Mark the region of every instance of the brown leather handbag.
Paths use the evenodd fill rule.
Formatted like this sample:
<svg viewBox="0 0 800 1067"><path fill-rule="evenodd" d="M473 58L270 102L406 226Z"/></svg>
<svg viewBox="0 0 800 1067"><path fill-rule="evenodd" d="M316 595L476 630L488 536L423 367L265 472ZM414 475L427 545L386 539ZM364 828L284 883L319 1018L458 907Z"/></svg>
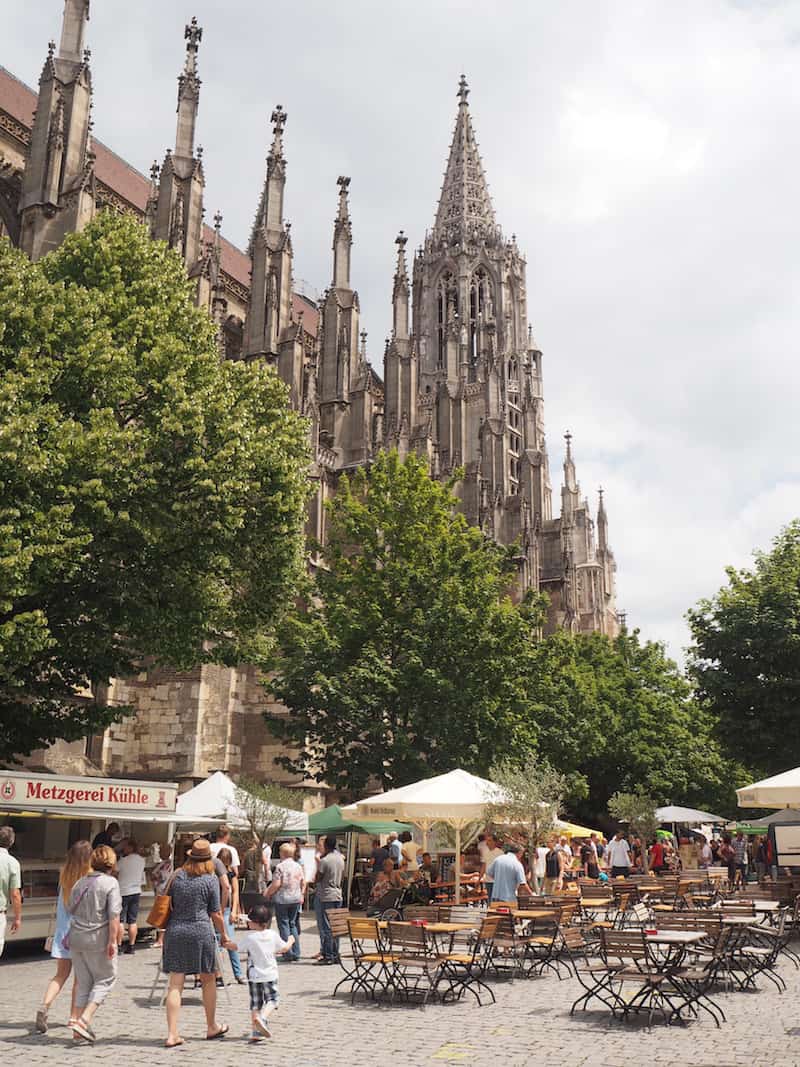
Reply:
<svg viewBox="0 0 800 1067"><path fill-rule="evenodd" d="M174 874L168 883L165 893L156 895L152 906L146 921L148 926L158 929L165 929L171 913L172 907L172 897L168 894L175 876Z"/></svg>

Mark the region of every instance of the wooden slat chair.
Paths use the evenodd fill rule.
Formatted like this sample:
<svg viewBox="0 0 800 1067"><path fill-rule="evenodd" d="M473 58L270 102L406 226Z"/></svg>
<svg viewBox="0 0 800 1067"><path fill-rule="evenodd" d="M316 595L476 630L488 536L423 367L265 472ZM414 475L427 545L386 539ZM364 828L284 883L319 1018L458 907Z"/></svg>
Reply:
<svg viewBox="0 0 800 1067"><path fill-rule="evenodd" d="M721 910L723 914L732 915L743 915L756 917L755 900L727 899L721 902Z"/></svg>
<svg viewBox="0 0 800 1067"><path fill-rule="evenodd" d="M392 1000L397 993L406 999L422 994L423 1008L438 985L443 964L435 953L433 943L427 938L425 926L410 926L404 923L388 921L388 950L392 960L385 970L387 990Z"/></svg>
<svg viewBox="0 0 800 1067"><path fill-rule="evenodd" d="M600 930L601 952L604 959L615 967L612 984L619 987L614 992L616 996L616 1010L621 1012L624 1021L632 1013L648 1010L648 1024L652 1024L653 1016L656 1010L660 1011L666 1022L674 1012L674 1006L669 1001L667 976L658 969L643 931ZM623 992L625 985L637 987L638 991L631 996L625 996Z"/></svg>
<svg viewBox="0 0 800 1067"><path fill-rule="evenodd" d="M565 948L564 931L572 929L569 925L562 926L557 924L552 930L545 933L534 934L526 938L525 951L525 968L528 975L536 974L541 975L547 969L554 971L558 978L562 980L561 967L566 968L566 977L570 977L572 973L571 965ZM576 927L581 937L580 930Z"/></svg>
<svg viewBox="0 0 800 1067"><path fill-rule="evenodd" d="M616 964L595 955L595 946L584 937L583 931L576 927L568 927L563 932L564 953L572 968L572 972L584 990L581 996L571 1005L570 1016L580 1004L584 1011L593 999L597 999L613 1012L616 1011L618 998L613 988L614 974L622 967L622 963Z"/></svg>
<svg viewBox="0 0 800 1067"><path fill-rule="evenodd" d="M403 908L404 919L409 921L418 920L425 920L430 922L443 921L450 921L441 919L441 912L449 910L439 905L409 905Z"/></svg>
<svg viewBox="0 0 800 1067"><path fill-rule="evenodd" d="M338 962L346 974L335 987L332 995L335 996L337 991L342 984L352 980L356 969L350 950L350 936L348 923L350 916L349 908L335 908L327 911L327 916L335 943L338 942L339 948ZM343 955L342 951L342 945L346 947Z"/></svg>
<svg viewBox="0 0 800 1067"><path fill-rule="evenodd" d="M726 1019L723 1008L709 997L709 991L719 979L720 975L725 969L729 943L732 936L731 928L720 924L714 932L710 951L705 959L670 972L670 983L684 997L684 1002L674 1009L674 1017L680 1019L683 1011L687 1010L693 1015L697 1014L696 1008L701 1008L713 1018L718 1029Z"/></svg>
<svg viewBox="0 0 800 1067"><path fill-rule="evenodd" d="M777 924L774 928L748 927L749 937L740 950L742 958L750 964L752 981L760 974L764 974L775 985L779 992L785 991L787 987L785 981L776 969L777 961L788 940L788 935L785 931L786 912L782 910Z"/></svg>
<svg viewBox="0 0 800 1067"><path fill-rule="evenodd" d="M634 904L624 913L623 922L625 928L632 927L642 928L652 921L651 910L647 903L641 901Z"/></svg>
<svg viewBox="0 0 800 1067"><path fill-rule="evenodd" d="M332 995L334 996L343 983L350 981L351 1003L354 1003L357 992L362 989L366 996L374 999L378 987L386 991L385 971L394 961L392 955L384 950L379 921L372 918L357 918L349 917L348 927L353 965L348 974L337 983Z"/></svg>
<svg viewBox="0 0 800 1067"><path fill-rule="evenodd" d="M609 929L618 929L624 926L626 914L631 903L631 894L625 890L614 894L614 905L608 908L604 919L592 923L590 929L594 930Z"/></svg>
<svg viewBox="0 0 800 1067"><path fill-rule="evenodd" d="M512 915L494 913L499 920L493 940L491 956L487 963L487 967L498 977L506 977L511 978L524 976L525 972L524 968L526 953L525 948L527 941L526 935L519 933Z"/></svg>
<svg viewBox="0 0 800 1067"><path fill-rule="evenodd" d="M496 933L503 917L496 914L487 914L482 918L479 928L472 939L471 944L462 951L455 951L439 956L441 967L439 982L445 982L449 985L441 997L443 1002L451 995L457 1000L467 992L471 993L482 1006L481 991L488 993L492 1003L495 1003L495 996L492 990L483 980L492 955Z"/></svg>

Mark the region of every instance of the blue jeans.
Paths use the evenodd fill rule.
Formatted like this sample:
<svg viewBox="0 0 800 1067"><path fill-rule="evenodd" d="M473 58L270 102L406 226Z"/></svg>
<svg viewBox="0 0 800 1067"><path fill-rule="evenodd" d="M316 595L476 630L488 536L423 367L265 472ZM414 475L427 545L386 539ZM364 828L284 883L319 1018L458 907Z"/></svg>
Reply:
<svg viewBox="0 0 800 1067"><path fill-rule="evenodd" d="M231 907L224 908L223 918L226 936L230 941L235 941L235 933L231 919ZM238 979L242 974L241 962L237 951L228 949L228 952L234 977Z"/></svg>
<svg viewBox="0 0 800 1067"><path fill-rule="evenodd" d="M301 906L299 903L293 904L287 904L275 903L275 910L276 921L280 938L285 941L292 935L295 939L292 948L284 955L289 958L296 960L300 958L300 937L299 918Z"/></svg>
<svg viewBox="0 0 800 1067"><path fill-rule="evenodd" d="M323 957L329 960L339 960L339 938L333 938L327 912L332 909L342 908L342 901L321 901L317 895L315 901L315 909L320 939L320 950Z"/></svg>

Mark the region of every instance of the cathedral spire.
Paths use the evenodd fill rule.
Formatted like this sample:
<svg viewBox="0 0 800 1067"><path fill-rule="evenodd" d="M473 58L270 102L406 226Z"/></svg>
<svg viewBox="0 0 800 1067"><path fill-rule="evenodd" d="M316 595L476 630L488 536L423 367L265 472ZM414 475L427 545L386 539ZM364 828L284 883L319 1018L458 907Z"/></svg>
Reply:
<svg viewBox="0 0 800 1067"><path fill-rule="evenodd" d="M351 177L339 176L337 180L339 191L338 211L334 226L333 250L334 254L333 286L338 289L350 289L350 265L352 241L352 228L349 211L348 193Z"/></svg>
<svg viewBox="0 0 800 1067"><path fill-rule="evenodd" d="M57 59L79 64L83 60L85 27L89 17L89 0L65 0L60 43Z"/></svg>
<svg viewBox="0 0 800 1067"><path fill-rule="evenodd" d="M396 339L403 340L407 339L409 335L409 283L405 250L407 239L402 229L395 240L397 248L397 259L392 298L393 304L393 335Z"/></svg>
<svg viewBox="0 0 800 1067"><path fill-rule="evenodd" d="M273 110L270 119L273 130L273 137L267 160L266 176L260 197L249 245L249 251L252 256L256 233L261 229L269 234L273 247L281 236L283 229L283 205L286 174L286 161L283 149L283 133L287 118L287 114L279 103Z"/></svg>
<svg viewBox="0 0 800 1067"><path fill-rule="evenodd" d="M497 231L495 216L471 120L468 102L469 89L462 73L457 96L459 100L458 111L433 232L434 238L449 243L458 242L471 238L493 236Z"/></svg>
<svg viewBox="0 0 800 1067"><path fill-rule="evenodd" d="M608 549L608 522L604 499L604 490L602 486L598 490L598 505L597 518L598 540L598 546L600 550L605 551Z"/></svg>
<svg viewBox="0 0 800 1067"><path fill-rule="evenodd" d="M202 37L202 29L198 24L195 16L185 27L186 53L184 68L178 79L177 127L174 156L181 158L193 158L195 129L199 100L200 80L197 74L197 55Z"/></svg>
<svg viewBox="0 0 800 1067"><path fill-rule="evenodd" d="M564 484L567 489L574 492L577 488L576 470L571 447L573 437L569 430L564 435L566 446L564 465Z"/></svg>

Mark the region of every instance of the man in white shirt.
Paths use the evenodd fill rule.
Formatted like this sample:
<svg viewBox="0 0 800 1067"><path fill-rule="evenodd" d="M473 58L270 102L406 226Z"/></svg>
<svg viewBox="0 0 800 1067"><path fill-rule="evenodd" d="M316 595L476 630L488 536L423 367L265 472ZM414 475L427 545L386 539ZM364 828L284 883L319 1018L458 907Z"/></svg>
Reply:
<svg viewBox="0 0 800 1067"><path fill-rule="evenodd" d="M496 838L491 833L487 833L485 840L485 858L481 864L480 873L480 879L485 882L489 902L492 902L493 878L489 878L488 871L494 860L504 855L504 850L500 847Z"/></svg>
<svg viewBox="0 0 800 1067"><path fill-rule="evenodd" d="M230 831L227 825L221 824L218 829L216 835L216 841L210 845L213 858L216 858L222 848L226 848L231 852L232 862L232 868L237 878L239 874L240 861L238 850L230 842Z"/></svg>
<svg viewBox="0 0 800 1067"><path fill-rule="evenodd" d="M121 947L126 924L128 931L128 943L122 950L127 954L134 954L138 930L137 922L141 890L144 881L145 859L139 853L138 845L133 838L124 838L120 843L121 858L117 862L119 889L122 900L118 937L118 942Z"/></svg>
<svg viewBox="0 0 800 1067"><path fill-rule="evenodd" d="M629 875L631 868L631 854L629 844L623 835L623 831L619 830L610 842L606 851L607 861L612 878Z"/></svg>

